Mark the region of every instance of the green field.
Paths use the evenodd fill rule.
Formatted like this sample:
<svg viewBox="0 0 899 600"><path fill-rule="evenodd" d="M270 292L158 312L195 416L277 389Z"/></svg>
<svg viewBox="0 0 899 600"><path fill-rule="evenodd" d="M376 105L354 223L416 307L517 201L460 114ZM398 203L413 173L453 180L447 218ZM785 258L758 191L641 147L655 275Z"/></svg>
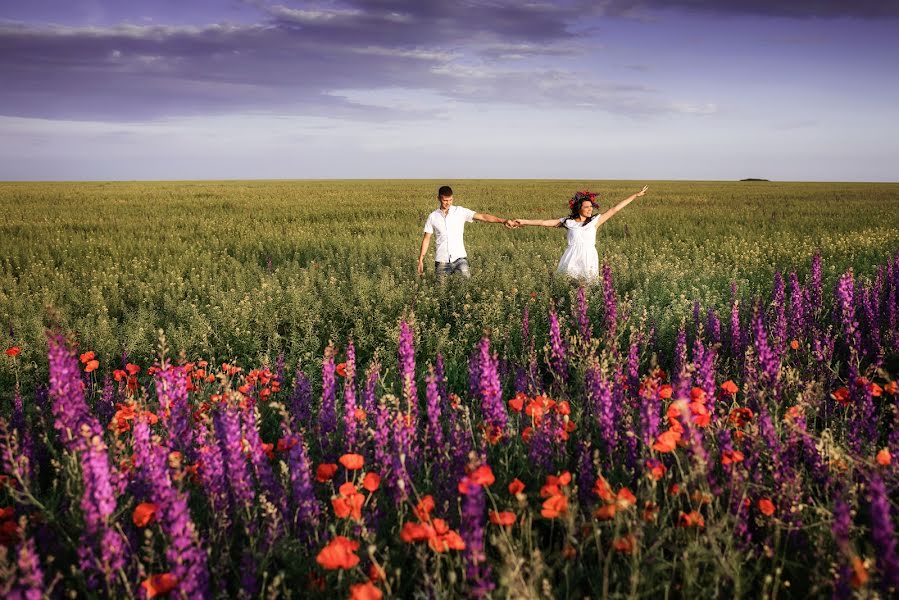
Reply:
<svg viewBox="0 0 899 600"><path fill-rule="evenodd" d="M329 339L340 345L353 338L363 363L380 354L388 362L395 356L398 321L404 316L414 323L423 356L444 352L452 375L464 377L464 359L485 330L508 352L517 353L522 310L528 304L536 327L543 327L550 297L567 304L575 287L551 277L565 244L564 232L537 227L510 231L498 225L472 222L465 230L473 277L470 283L438 286L430 271L417 281L415 267L423 222L435 205L436 187L447 182L454 186L456 204L504 217L547 218L565 215L570 194L585 187L600 192L601 211L640 188L644 181L343 181L140 182L128 183L0 183L0 311L4 344L22 346L24 362L44 363L46 329L55 325L74 334L82 348L95 350L104 365L119 364L122 353L147 362L162 328L174 349L215 360L237 359L246 364L270 363L283 351L289 363L313 368ZM837 275L851 266L863 279L899 249L899 184L649 181L650 191L601 228L597 243L601 261L610 264L623 308L656 324L661 340L669 339L696 299L728 316L732 280L745 300L770 291L774 270L797 271L803 279L815 251L823 256L825 289L831 289ZM588 291L592 311L601 307L600 286Z"/></svg>

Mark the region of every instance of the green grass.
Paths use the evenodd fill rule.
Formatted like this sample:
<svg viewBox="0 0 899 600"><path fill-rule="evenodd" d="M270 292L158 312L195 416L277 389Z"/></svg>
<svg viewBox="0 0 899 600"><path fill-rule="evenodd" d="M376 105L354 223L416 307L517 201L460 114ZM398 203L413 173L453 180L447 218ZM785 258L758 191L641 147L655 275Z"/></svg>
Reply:
<svg viewBox="0 0 899 600"><path fill-rule="evenodd" d="M565 244L563 231L537 228L509 231L496 224L469 223L465 236L473 274L470 284L435 285L430 268L421 282L414 275L423 222L435 205L436 188L447 181L294 181L67 183L0 183L0 309L3 343L23 346L25 360L44 364L44 331L53 325L74 333L82 348L94 349L105 364L117 363L122 352L147 362L162 327L173 347L195 357L256 363L274 360L279 352L311 369L330 339L340 345L353 338L363 363L375 355L393 361L399 318L412 319L418 334L418 348L429 358L439 349L463 373L464 359L485 329L510 352L517 350L522 308L529 304L535 327L543 327L550 297L566 304L573 295L573 286L551 277ZM769 292L774 270L797 270L803 279L815 250L823 255L826 287L848 266L865 278L899 248L899 184L880 184L653 181L647 196L636 201L600 229L597 244L601 262L609 263L626 310L652 318L662 339L669 339L695 300L728 311L731 280L744 298ZM638 189L644 182L452 180L457 204L503 217L547 218L565 215L570 194L583 187L599 191L601 211ZM590 289L591 313L601 307L601 288Z"/></svg>

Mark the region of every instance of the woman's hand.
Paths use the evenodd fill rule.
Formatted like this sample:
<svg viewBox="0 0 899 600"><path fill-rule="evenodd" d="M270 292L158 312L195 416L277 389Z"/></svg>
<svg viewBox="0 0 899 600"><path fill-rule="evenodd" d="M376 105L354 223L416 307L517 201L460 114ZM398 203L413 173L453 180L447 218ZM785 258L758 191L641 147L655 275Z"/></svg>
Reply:
<svg viewBox="0 0 899 600"><path fill-rule="evenodd" d="M644 186L641 191L635 194L636 197L640 197L644 196L648 189L648 185L646 186Z"/></svg>

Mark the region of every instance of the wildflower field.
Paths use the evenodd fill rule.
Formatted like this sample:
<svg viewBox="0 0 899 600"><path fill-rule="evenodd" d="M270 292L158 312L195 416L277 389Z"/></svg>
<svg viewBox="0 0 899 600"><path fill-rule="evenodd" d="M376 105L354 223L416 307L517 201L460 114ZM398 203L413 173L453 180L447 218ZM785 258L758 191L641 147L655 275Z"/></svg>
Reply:
<svg viewBox="0 0 899 600"><path fill-rule="evenodd" d="M899 592L899 184L648 182L651 191L599 229L602 281L584 287L551 275L566 242L561 231L469 223L465 232L473 279L436 284L430 271L420 280L414 271L424 219L435 205L436 181L0 183L0 316L5 354L0 355L0 596L15 598L114 597L576 598L637 597L895 597ZM454 181L456 204L502 217L562 217L574 189L596 189L602 211L646 182Z"/></svg>

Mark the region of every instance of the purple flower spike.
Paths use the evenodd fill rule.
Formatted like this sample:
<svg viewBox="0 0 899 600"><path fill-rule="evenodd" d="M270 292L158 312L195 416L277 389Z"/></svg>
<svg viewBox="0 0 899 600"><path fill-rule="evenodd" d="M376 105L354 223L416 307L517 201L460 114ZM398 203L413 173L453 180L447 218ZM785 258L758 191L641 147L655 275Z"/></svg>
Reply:
<svg viewBox="0 0 899 600"><path fill-rule="evenodd" d="M185 454L190 462L194 462L196 457L193 442L193 420L188 398L187 377L182 367L172 366L161 371L158 375L156 381L156 390L160 405L164 409L168 406L170 415L167 423L173 445Z"/></svg>
<svg viewBox="0 0 899 600"><path fill-rule="evenodd" d="M347 349L346 376L344 386L344 417L345 439L345 450L348 452L357 450L357 444L356 391L355 385L356 373L356 361L354 344L349 343Z"/></svg>
<svg viewBox="0 0 899 600"><path fill-rule="evenodd" d="M478 390L485 422L490 430L489 435L504 435L508 425L508 415L502 399L502 389L497 369L497 359L495 355L491 355L489 341L485 336L479 344L479 353L480 373Z"/></svg>
<svg viewBox="0 0 899 600"><path fill-rule="evenodd" d="M413 334L411 328L404 320L400 325L399 353L399 369L403 398L406 402L413 421L413 426L417 428L419 412L417 390L415 375L415 363Z"/></svg>
<svg viewBox="0 0 899 600"><path fill-rule="evenodd" d="M558 318L554 310L550 310L549 316L550 332L550 364L552 372L558 383L562 385L568 381L568 373L567 350L561 334L559 322Z"/></svg>
<svg viewBox="0 0 899 600"><path fill-rule="evenodd" d="M18 575L10 599L21 598L25 600L41 600L45 595L44 578L34 540L30 536L19 545L17 561Z"/></svg>
<svg viewBox="0 0 899 600"><path fill-rule="evenodd" d="M243 450L240 417L236 408L228 405L220 405L213 418L227 479L230 489L232 508L237 511L245 511L251 506L254 500L254 491Z"/></svg>
<svg viewBox="0 0 899 600"><path fill-rule="evenodd" d="M293 428L298 431L307 427L311 423L312 415L312 394L310 382L298 366L295 375L294 385L289 398L289 405L291 409Z"/></svg>
<svg viewBox="0 0 899 600"><path fill-rule="evenodd" d="M753 314L752 325L752 329L759 365L763 374L767 379L768 384L775 387L779 379L780 371L780 361L777 355L769 345L768 338L762 317L761 310L757 307Z"/></svg>
<svg viewBox="0 0 899 600"><path fill-rule="evenodd" d="M62 336L50 336L48 343L48 352L50 376L50 396L54 418L54 426L58 431L63 445L70 450L84 449L87 445L85 440L92 436L103 436L103 430L98 421L91 413L86 403L78 359L74 352L68 348ZM86 427L90 435L82 435L82 427Z"/></svg>
<svg viewBox="0 0 899 600"><path fill-rule="evenodd" d="M467 492L463 501L462 519L460 527L460 534L465 544L463 559L468 590L470 597L480 598L488 596L495 586L491 578L491 570L487 561L485 545L484 516L486 508L486 499L485 494L481 486L462 480Z"/></svg>
<svg viewBox="0 0 899 600"><path fill-rule="evenodd" d="M880 586L886 597L894 597L899 590L899 555L897 555L897 543L892 519L890 513L890 501L883 480L875 474L870 480L872 536L876 552L877 564L880 575Z"/></svg>
<svg viewBox="0 0 899 600"><path fill-rule="evenodd" d="M322 366L322 396L321 405L318 417L318 425L319 443L321 444L322 454L327 461L332 462L336 460L339 451L336 446L336 436L338 428L336 406L336 384L334 356L334 348L330 345L326 348Z"/></svg>
<svg viewBox="0 0 899 600"><path fill-rule="evenodd" d="M143 418L139 418L134 426L135 465L148 487L152 490L153 498L158 507L160 525L170 541L166 550L166 557L172 573L178 580L178 593L187 598L203 598L209 595L209 576L206 551L201 543L197 529L190 515L187 495L174 486L168 472L167 458L169 449L151 440L149 427Z"/></svg>
<svg viewBox="0 0 899 600"><path fill-rule="evenodd" d="M432 368L426 378L427 388L426 386L427 416L428 420L426 436L428 447L428 451L431 456L438 456L442 454L444 450L444 436L441 420L442 404L438 388L437 377Z"/></svg>

